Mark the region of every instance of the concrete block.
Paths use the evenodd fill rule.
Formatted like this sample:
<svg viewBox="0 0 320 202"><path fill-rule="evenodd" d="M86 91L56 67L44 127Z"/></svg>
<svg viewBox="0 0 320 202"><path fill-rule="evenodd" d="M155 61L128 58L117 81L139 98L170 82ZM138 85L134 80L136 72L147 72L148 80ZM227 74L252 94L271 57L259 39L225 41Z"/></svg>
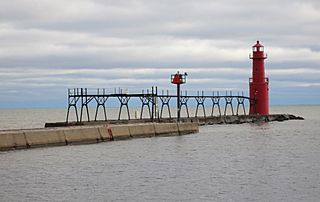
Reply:
<svg viewBox="0 0 320 202"><path fill-rule="evenodd" d="M156 123L154 124L155 130L155 135L158 136L170 136L179 135L179 132L177 123Z"/></svg>
<svg viewBox="0 0 320 202"><path fill-rule="evenodd" d="M155 136L155 131L154 124L150 123L146 123L144 124L128 125L131 137L151 137Z"/></svg>
<svg viewBox="0 0 320 202"><path fill-rule="evenodd" d="M108 127L109 134L110 132L111 134L109 135L112 135L114 140L123 140L131 138L129 129L128 125L112 125Z"/></svg>
<svg viewBox="0 0 320 202"><path fill-rule="evenodd" d="M193 133L195 133L199 132L199 128L198 123L195 123L190 122L186 123L178 123L179 134L182 135Z"/></svg>
<svg viewBox="0 0 320 202"><path fill-rule="evenodd" d="M100 134L98 128L94 127L75 127L73 128L68 128L64 129L64 133L68 144L87 143L95 143L100 141Z"/></svg>
<svg viewBox="0 0 320 202"><path fill-rule="evenodd" d="M30 147L44 146L49 145L64 145L66 144L65 137L64 133L62 129L54 129L50 130L29 130L25 131L25 135L26 139L27 142Z"/></svg>
<svg viewBox="0 0 320 202"><path fill-rule="evenodd" d="M6 132L0 133L0 150L18 149L20 149L27 148L27 144L25 136L23 131L18 131L14 132Z"/></svg>
<svg viewBox="0 0 320 202"><path fill-rule="evenodd" d="M105 141L109 141L113 140L113 139L109 132L108 131L108 126L106 125L104 126L99 126L97 127L100 134L100 136L101 140Z"/></svg>

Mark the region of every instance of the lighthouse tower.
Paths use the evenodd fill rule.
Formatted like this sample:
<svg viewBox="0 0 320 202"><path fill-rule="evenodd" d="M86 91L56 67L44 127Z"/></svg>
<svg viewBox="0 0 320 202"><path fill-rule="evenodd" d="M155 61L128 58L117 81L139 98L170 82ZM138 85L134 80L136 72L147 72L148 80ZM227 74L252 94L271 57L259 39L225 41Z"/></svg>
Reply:
<svg viewBox="0 0 320 202"><path fill-rule="evenodd" d="M269 80L266 76L265 78L264 60L268 57L264 54L264 46L259 43L259 41L257 41L257 45L256 43L252 48L253 48L253 52L252 57L250 54L250 60L251 58L253 62L252 65L252 79L251 77L249 81L250 91L250 114L268 115L269 113L269 94L268 96L269 87L268 89Z"/></svg>

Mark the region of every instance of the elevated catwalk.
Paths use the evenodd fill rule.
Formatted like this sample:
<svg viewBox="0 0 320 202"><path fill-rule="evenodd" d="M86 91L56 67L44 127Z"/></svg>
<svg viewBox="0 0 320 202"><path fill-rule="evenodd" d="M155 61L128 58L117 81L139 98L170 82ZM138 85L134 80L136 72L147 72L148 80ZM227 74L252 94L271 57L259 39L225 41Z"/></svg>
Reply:
<svg viewBox="0 0 320 202"><path fill-rule="evenodd" d="M89 90L86 88L80 88L68 89L68 106L66 119L66 123L69 123L70 114L70 110L74 108L76 123L83 123L84 112L88 122L93 121L99 121L98 118L99 109L102 108L103 112L104 121L108 121L107 109L110 98L115 98L112 104L114 107L116 101L119 107L118 120L120 120L123 108L125 108L127 112L127 117L121 119L131 120L129 102L135 99L134 103L140 102L141 109L139 117L135 117L135 119L146 119L143 115L144 109L146 108L148 115L147 119L153 120L170 119L175 118L172 115L171 111L176 101L177 95L170 94L169 91L162 90L160 94L157 87L152 87L151 89L143 90L139 93L127 93L122 89L115 90L115 93L107 93L106 89ZM246 115L245 105L253 105L255 101L241 93L237 93L237 95L233 95L231 91L227 91L224 96L217 92L206 93L203 91L197 91L197 93L193 95L189 95L187 91L181 92L180 101L181 111L185 110L186 118L199 117L200 109L202 112L202 117L206 117L234 115ZM95 108L95 114L94 119L90 119L89 106ZM194 114L190 114L189 106L196 108ZM166 118L164 115L164 111L166 111ZM208 114L208 107L210 111ZM191 102L193 106L190 105Z"/></svg>

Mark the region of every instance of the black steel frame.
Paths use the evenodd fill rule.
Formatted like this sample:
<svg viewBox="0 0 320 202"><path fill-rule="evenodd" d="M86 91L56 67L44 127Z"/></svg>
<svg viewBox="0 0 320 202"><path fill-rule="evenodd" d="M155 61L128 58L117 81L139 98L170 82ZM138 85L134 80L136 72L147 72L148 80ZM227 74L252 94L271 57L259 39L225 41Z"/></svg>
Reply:
<svg viewBox="0 0 320 202"><path fill-rule="evenodd" d="M125 107L127 112L127 119L131 120L130 114L129 101L133 98L139 98L141 102L141 108L140 119L143 119L143 111L146 106L148 109L149 115L151 120L163 118L172 118L171 113L170 104L171 98L177 98L177 95L170 95L168 89L165 94L164 91L159 95L157 87L152 87L150 91L142 91L142 93L132 93L134 94L124 93L120 89L118 93L116 92L108 94L106 89L97 89L96 93L90 94L87 88L80 88L68 89L68 104L66 120L68 124L71 108L75 108L75 114L77 122L83 122L83 109L85 108L87 117L87 121L91 121L89 111L89 105L95 101L95 116L94 121L98 121L97 119L99 108L103 108L104 121L107 121L107 101L111 98L116 98L120 102L118 120L120 120L121 116L122 108ZM233 96L231 90L224 95L220 95L219 92L212 92L212 95L207 95L202 91L198 91L196 95L188 95L186 90L184 94L181 91L180 105L180 109L185 106L187 117L190 118L188 103L192 98L196 103L195 117L198 117L198 112L200 107L202 108L204 117L206 117L206 109L205 103L206 99L210 99L212 101L211 110L211 116L214 116L215 105L218 109L218 116L222 116L221 109L221 99L225 101L224 116L228 116L227 111L230 105L232 115L234 115L233 103L237 104L236 115L239 115L240 108L246 116L245 102L251 103L255 103L255 100L253 100L248 97L244 96L243 91L241 95ZM166 105L169 117L163 117L163 112ZM161 108L160 115L156 108L160 106L156 106L159 99L160 101ZM80 106L80 118L78 115L78 106Z"/></svg>

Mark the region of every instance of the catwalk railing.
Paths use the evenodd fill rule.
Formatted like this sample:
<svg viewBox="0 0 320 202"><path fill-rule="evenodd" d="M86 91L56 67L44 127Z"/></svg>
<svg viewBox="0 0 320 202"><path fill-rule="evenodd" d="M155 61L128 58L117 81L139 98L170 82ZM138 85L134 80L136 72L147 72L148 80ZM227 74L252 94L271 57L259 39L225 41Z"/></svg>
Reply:
<svg viewBox="0 0 320 202"><path fill-rule="evenodd" d="M125 108L127 112L127 119L131 120L129 102L135 99L134 103L140 102L141 109L140 112L140 117L134 117L142 119L144 110L146 107L150 120L165 118L173 118L171 111L171 107L176 105L170 103L176 103L177 96L172 91L166 90L158 91L158 87L152 87L151 89L143 90L139 93L128 93L127 90L121 89L114 89L114 93L107 93L111 90L103 89L88 90L87 88L80 88L68 89L68 107L67 111L66 122L69 121L70 110L74 107L76 122L83 122L84 113L86 113L87 121L98 121L98 114L101 107L103 111L103 118L106 122L108 120L107 109L107 103L110 98L115 98L112 103L114 107L114 100L117 100L119 108L118 120L120 120L123 108ZM238 92L237 95L233 95L232 91L226 91L224 95L220 92L216 91L210 92L198 91L195 93L191 94L186 91L182 91L180 98L180 109L182 113L183 109L187 118L193 117L198 117L201 108L203 117L214 116L220 116L246 114L246 108L247 104L254 104L256 100L252 100L243 94ZM90 119L89 104L95 108L94 119ZM190 102L195 109L194 116L192 116L189 109L191 105ZM164 117L164 112L166 109L166 114ZM80 109L80 117L79 114L79 107Z"/></svg>

